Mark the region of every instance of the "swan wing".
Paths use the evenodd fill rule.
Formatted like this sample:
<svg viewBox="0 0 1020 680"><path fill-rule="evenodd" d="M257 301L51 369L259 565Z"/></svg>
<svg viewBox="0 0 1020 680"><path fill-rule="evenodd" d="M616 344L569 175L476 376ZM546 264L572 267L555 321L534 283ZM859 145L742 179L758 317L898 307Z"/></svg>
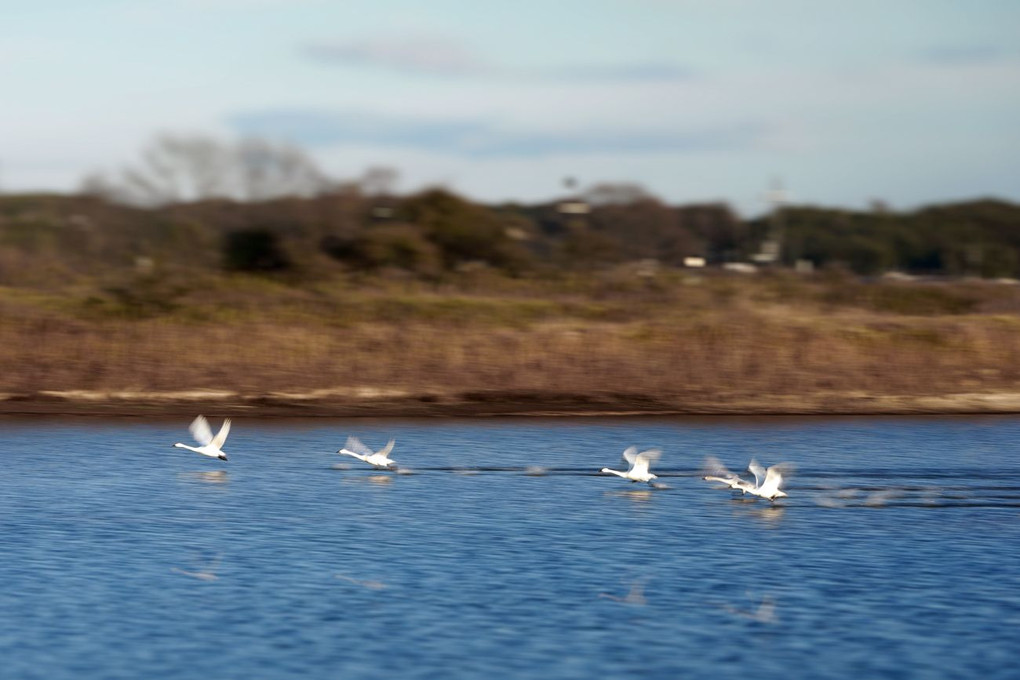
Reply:
<svg viewBox="0 0 1020 680"><path fill-rule="evenodd" d="M703 466L704 476L708 476L726 479L733 479L737 476L728 470L717 457L711 455L706 457Z"/></svg>
<svg viewBox="0 0 1020 680"><path fill-rule="evenodd" d="M638 454L636 446L631 446L624 451L622 455L625 461L632 466L635 465L636 459Z"/></svg>
<svg viewBox="0 0 1020 680"><path fill-rule="evenodd" d="M760 487L764 482L762 481L766 479L766 471L753 457L748 466L748 470L755 476L755 486Z"/></svg>
<svg viewBox="0 0 1020 680"><path fill-rule="evenodd" d="M655 449L650 450L639 453L634 458L631 471L639 474L643 474L647 473L651 462L657 460L661 455L661 451Z"/></svg>
<svg viewBox="0 0 1020 680"><path fill-rule="evenodd" d="M388 443L384 448L377 452L382 458L386 459L393 448L395 443L395 439L391 439Z"/></svg>
<svg viewBox="0 0 1020 680"><path fill-rule="evenodd" d="M359 454L361 456L369 456L373 454L372 450L364 444L357 437L349 436L343 448L351 452Z"/></svg>
<svg viewBox="0 0 1020 680"><path fill-rule="evenodd" d="M231 421L228 417L224 421L219 431L212 440L211 444L217 449L221 449L225 442L229 433L231 425Z"/></svg>
<svg viewBox="0 0 1020 680"><path fill-rule="evenodd" d="M783 482L783 473L786 469L781 465L775 465L767 469L764 480L760 487L760 489L763 495L769 495L777 491Z"/></svg>
<svg viewBox="0 0 1020 680"><path fill-rule="evenodd" d="M658 449L650 449L639 453L636 457L636 461L644 461L646 468L649 463L657 461L661 456L662 452Z"/></svg>
<svg viewBox="0 0 1020 680"><path fill-rule="evenodd" d="M203 415L198 415L189 426L189 430L194 438L200 445L205 446L212 442L213 436L208 421Z"/></svg>

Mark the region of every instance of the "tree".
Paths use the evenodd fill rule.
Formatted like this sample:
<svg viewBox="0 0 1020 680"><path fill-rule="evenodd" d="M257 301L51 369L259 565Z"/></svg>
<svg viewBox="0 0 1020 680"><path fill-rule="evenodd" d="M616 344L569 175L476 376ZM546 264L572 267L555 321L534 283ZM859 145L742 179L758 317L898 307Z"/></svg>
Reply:
<svg viewBox="0 0 1020 680"><path fill-rule="evenodd" d="M593 206L626 205L653 198L652 194L639 184L624 182L602 183L594 185L586 190L583 195L584 199Z"/></svg>
<svg viewBox="0 0 1020 680"><path fill-rule="evenodd" d="M307 197L317 195L328 189L331 183L326 176L304 152L292 146L252 138L241 140L231 149L227 148L227 158L236 167L227 169L237 174L237 182L241 200L257 201L296 196Z"/></svg>
<svg viewBox="0 0 1020 680"><path fill-rule="evenodd" d="M714 204L690 205L674 208L681 226L703 243L706 257L713 263L739 260L749 255L757 245L750 237L748 223L741 221L726 204Z"/></svg>
<svg viewBox="0 0 1020 680"><path fill-rule="evenodd" d="M102 174L93 174L83 179L82 190L87 193L100 195L117 202L149 207L220 198L248 201L259 201L288 196L314 196L330 188L332 183L311 158L298 148L286 144L257 139L244 139L235 143L225 142L202 136L161 135L143 150L138 164L123 169L116 181Z"/></svg>
<svg viewBox="0 0 1020 680"><path fill-rule="evenodd" d="M367 168L361 178L357 180L357 186L364 195L369 196L385 196L393 194L399 179L399 172L394 168L379 166L375 166Z"/></svg>
<svg viewBox="0 0 1020 680"><path fill-rule="evenodd" d="M431 189L412 197L403 203L399 212L406 222L416 225L422 229L426 237L441 249L446 266L452 268L462 262L480 260L499 266L507 261L512 244L497 216L485 207L467 201L443 189Z"/></svg>
<svg viewBox="0 0 1020 680"><path fill-rule="evenodd" d="M593 209L589 218L589 223L592 231L606 235L616 242L615 260L627 259L652 258L675 264L681 263L684 257L702 254L703 248L696 237L683 225L677 212L653 198L643 198L624 204L609 204Z"/></svg>

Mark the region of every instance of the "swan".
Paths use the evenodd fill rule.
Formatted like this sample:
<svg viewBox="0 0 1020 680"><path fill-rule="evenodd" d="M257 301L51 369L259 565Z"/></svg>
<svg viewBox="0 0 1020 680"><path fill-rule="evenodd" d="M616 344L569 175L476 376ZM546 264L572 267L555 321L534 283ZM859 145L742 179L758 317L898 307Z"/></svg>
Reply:
<svg viewBox="0 0 1020 680"><path fill-rule="evenodd" d="M658 460L662 452L656 448L638 453L636 447L632 446L623 452L623 458L632 466L625 472L603 468L599 472L615 475L633 482L650 482L658 477L648 471L650 462Z"/></svg>
<svg viewBox="0 0 1020 680"><path fill-rule="evenodd" d="M756 486L749 481L743 479L731 472L715 456L707 456L705 462L705 470L708 474L702 477L704 481L717 482L723 484L732 489L739 490L745 494L751 491Z"/></svg>
<svg viewBox="0 0 1020 680"><path fill-rule="evenodd" d="M778 464L765 469L753 458L747 469L754 474L756 482L754 488L746 490L749 493L767 499L772 502L781 497L788 497L786 493L780 490L780 486L783 482L783 473L792 468L789 464Z"/></svg>
<svg viewBox="0 0 1020 680"><path fill-rule="evenodd" d="M385 447L377 452L373 452L370 448L363 444L358 438L352 436L347 439L344 447L338 451L339 454L351 456L360 460L376 468L386 469L396 466L396 462L388 457L394 446L395 440L391 439Z"/></svg>
<svg viewBox="0 0 1020 680"><path fill-rule="evenodd" d="M218 433L213 437L208 421L203 415L198 415L189 426L189 430L194 438L201 446L193 447L179 442L174 444L173 447L182 448L210 457L225 461L228 459L221 449L230 431L231 422L229 418L225 419Z"/></svg>

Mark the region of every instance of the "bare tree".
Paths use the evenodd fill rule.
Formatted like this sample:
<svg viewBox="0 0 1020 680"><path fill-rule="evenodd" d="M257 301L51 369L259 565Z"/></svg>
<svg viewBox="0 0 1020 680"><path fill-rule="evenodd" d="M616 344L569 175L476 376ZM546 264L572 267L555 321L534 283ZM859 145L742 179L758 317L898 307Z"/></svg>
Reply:
<svg viewBox="0 0 1020 680"><path fill-rule="evenodd" d="M230 196L229 179L227 175L229 164L229 149L213 139L202 137L181 137L169 135L161 135L143 151L140 165L126 168L122 173L122 187L125 193L140 204L155 205L183 202L209 198Z"/></svg>
<svg viewBox="0 0 1020 680"><path fill-rule="evenodd" d="M357 183L362 193L368 196L391 195L394 191L399 178L399 172L394 168L382 166L374 166L366 169L364 173Z"/></svg>
<svg viewBox="0 0 1020 680"><path fill-rule="evenodd" d="M242 200L265 200L285 196L312 196L323 192L333 184L327 177L305 153L296 147L255 139L247 139L239 142L234 150L236 170L239 175L241 196Z"/></svg>
<svg viewBox="0 0 1020 680"><path fill-rule="evenodd" d="M83 180L82 189L89 193L97 193L115 201L146 206L155 206L214 198L254 201L294 195L311 196L327 190L332 184L311 158L298 148L286 144L248 138L235 143L224 142L204 136L161 135L143 150L140 162L121 171L117 181L100 174L93 174Z"/></svg>

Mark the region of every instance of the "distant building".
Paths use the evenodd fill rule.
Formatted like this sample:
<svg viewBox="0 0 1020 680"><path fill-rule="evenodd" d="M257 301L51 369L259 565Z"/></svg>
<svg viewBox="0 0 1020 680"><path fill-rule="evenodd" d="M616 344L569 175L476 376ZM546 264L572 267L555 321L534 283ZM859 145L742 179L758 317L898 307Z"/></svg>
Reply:
<svg viewBox="0 0 1020 680"><path fill-rule="evenodd" d="M567 215L584 215L589 214L591 209L589 204L583 201L577 200L573 200L560 203L557 208L560 213Z"/></svg>

